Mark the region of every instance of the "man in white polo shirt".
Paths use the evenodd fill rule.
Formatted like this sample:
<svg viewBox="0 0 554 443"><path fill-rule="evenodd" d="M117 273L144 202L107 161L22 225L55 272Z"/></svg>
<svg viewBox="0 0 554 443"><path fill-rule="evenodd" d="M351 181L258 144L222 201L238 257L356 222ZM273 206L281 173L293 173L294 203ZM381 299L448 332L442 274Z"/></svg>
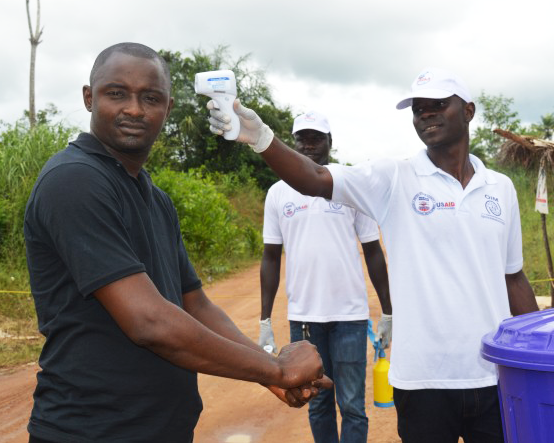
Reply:
<svg viewBox="0 0 554 443"><path fill-rule="evenodd" d="M266 197L263 228L264 250L261 266L261 313L259 345L277 351L270 319L275 297L279 286L282 250L284 245L286 257L286 286L291 342L307 340L315 345L322 358L326 375L333 379L335 390L325 390L309 403L309 420L315 443L334 443L339 441L336 414L335 396L342 416L340 438L341 443L367 442L368 420L365 411L365 387L367 356L367 334L369 313L366 288L358 245L360 241L369 275L380 299L384 313L378 325L378 331L386 348L390 340L392 321L386 262L379 241L379 229L374 220L350 207L321 198L302 195L280 180L270 188ZM332 141L329 123L324 115L313 111L299 116L294 120L293 133L296 151L320 165L328 165Z"/></svg>
<svg viewBox="0 0 554 443"><path fill-rule="evenodd" d="M497 379L494 366L479 357L480 339L486 333L495 329L503 318L538 310L533 292L523 271L521 232L517 196L511 180L506 176L488 169L479 159L469 154L469 124L476 113L468 89L458 77L442 69L430 68L422 71L412 83L411 93L396 105L398 109L412 106L414 129L427 148L412 158L404 161L384 160L348 167L336 165L325 167L313 165L281 143L254 113L235 103L242 124L238 141L249 143L282 178L303 194L320 196L349 205L375 218L380 226L388 256L391 296L394 315L390 381L393 386L398 417L398 430L403 442L455 443L461 435L465 442L504 442L496 387ZM229 128L227 117L212 109L212 132L219 133Z"/></svg>

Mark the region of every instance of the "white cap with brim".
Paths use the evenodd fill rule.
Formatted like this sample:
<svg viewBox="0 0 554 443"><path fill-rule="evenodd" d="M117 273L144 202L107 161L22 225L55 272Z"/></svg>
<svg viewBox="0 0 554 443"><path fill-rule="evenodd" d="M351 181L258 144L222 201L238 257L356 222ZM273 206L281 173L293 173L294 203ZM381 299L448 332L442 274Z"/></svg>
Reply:
<svg viewBox="0 0 554 443"><path fill-rule="evenodd" d="M326 117L319 113L314 111L310 111L310 112L300 115L295 118L293 126L292 133L293 134L301 130L310 129L325 133L330 133L330 126Z"/></svg>
<svg viewBox="0 0 554 443"><path fill-rule="evenodd" d="M412 106L412 98L423 98L438 99L445 98L456 95L468 102L472 101L471 96L467 87L463 81L457 76L443 69L437 68L426 68L419 74L412 84L410 94L399 102L396 106L397 110Z"/></svg>

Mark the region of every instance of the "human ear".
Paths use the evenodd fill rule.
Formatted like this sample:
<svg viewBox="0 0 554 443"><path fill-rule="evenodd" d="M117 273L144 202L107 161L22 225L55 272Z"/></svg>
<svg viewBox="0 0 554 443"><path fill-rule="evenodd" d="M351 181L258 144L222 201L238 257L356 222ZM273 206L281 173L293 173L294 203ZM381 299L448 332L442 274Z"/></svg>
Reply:
<svg viewBox="0 0 554 443"><path fill-rule="evenodd" d="M92 91L90 86L86 85L84 85L82 91L84 104L87 111L91 112L92 110Z"/></svg>
<svg viewBox="0 0 554 443"><path fill-rule="evenodd" d="M466 123L470 123L472 120L475 114L475 104L472 102L470 102L465 104L464 109L464 115Z"/></svg>
<svg viewBox="0 0 554 443"><path fill-rule="evenodd" d="M170 97L169 103L168 106L166 113L165 120L166 118L166 121L169 116L174 105L174 97Z"/></svg>

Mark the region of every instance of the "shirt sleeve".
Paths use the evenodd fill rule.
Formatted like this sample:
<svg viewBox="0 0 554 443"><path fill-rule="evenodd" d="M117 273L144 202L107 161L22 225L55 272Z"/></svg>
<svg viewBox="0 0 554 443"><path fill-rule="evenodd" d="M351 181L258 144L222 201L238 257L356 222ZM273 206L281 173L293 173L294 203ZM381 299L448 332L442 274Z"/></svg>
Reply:
<svg viewBox="0 0 554 443"><path fill-rule="evenodd" d="M281 229L279 223L279 211L276 202L276 189L273 185L269 190L266 196L264 208L263 240L267 244L283 244L283 239Z"/></svg>
<svg viewBox="0 0 554 443"><path fill-rule="evenodd" d="M512 274L520 271L523 266L522 243L521 225L519 207L516 191L511 182L510 184L512 189L513 199L511 211L510 229L508 235L507 253L505 274Z"/></svg>
<svg viewBox="0 0 554 443"><path fill-rule="evenodd" d="M366 215L356 210L355 223L355 227L358 238L361 243L365 243L373 241L379 240L380 236L379 229L377 223L372 219Z"/></svg>
<svg viewBox="0 0 554 443"><path fill-rule="evenodd" d="M32 241L35 234L46 246L45 250L53 251L66 267L81 294L86 297L99 288L131 274L145 271L145 267L134 253L122 213L122 199L118 195L117 188L111 184L108 178L91 166L78 163L71 163L58 166L46 174L37 185L29 203L26 221Z"/></svg>
<svg viewBox="0 0 554 443"><path fill-rule="evenodd" d="M398 172L398 166L394 160L386 159L373 162L365 162L355 166L348 166L333 164L327 166L333 178L333 189L332 200L348 205L369 216L381 225L387 215L393 190L397 180Z"/></svg>

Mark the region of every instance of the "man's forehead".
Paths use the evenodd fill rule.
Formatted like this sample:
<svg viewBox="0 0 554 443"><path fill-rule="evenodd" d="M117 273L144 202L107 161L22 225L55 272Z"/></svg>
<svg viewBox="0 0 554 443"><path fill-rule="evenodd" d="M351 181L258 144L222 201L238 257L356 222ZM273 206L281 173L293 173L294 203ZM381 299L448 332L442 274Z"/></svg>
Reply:
<svg viewBox="0 0 554 443"><path fill-rule="evenodd" d="M113 78L118 77L126 78L130 71L152 72L153 70L158 71L160 81L169 83L169 79L167 79L162 66L159 60L155 58L142 57L117 51L115 51L108 56L102 65L97 68L92 80L94 83L98 80L111 82ZM155 76L150 77L155 78Z"/></svg>
<svg viewBox="0 0 554 443"><path fill-rule="evenodd" d="M108 56L108 57L102 65L98 67L98 73L113 70L117 72L123 69L127 66L133 65L135 68L138 67L150 68L156 66L161 72L162 70L159 60L136 56L121 52L114 52Z"/></svg>

